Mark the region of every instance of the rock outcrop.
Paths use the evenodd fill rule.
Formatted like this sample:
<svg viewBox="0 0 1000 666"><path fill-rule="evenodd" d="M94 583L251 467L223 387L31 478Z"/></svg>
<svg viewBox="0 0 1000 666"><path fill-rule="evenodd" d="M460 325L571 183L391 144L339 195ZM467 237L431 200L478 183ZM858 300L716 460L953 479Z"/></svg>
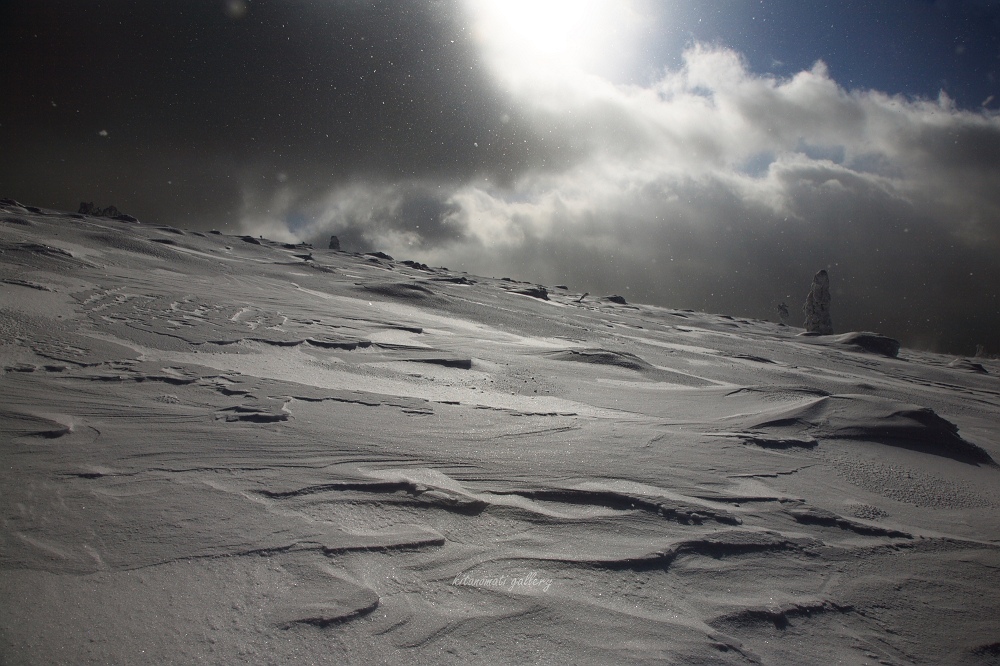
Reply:
<svg viewBox="0 0 1000 666"><path fill-rule="evenodd" d="M129 222L138 222L137 218L119 211L116 207L112 205L102 209L91 202L81 202L78 212L78 214L102 217Z"/></svg>

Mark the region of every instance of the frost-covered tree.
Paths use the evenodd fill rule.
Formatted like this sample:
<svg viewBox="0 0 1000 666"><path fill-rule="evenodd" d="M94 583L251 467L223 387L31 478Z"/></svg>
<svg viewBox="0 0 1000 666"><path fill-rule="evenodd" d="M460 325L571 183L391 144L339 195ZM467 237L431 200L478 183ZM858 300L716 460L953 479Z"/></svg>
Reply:
<svg viewBox="0 0 1000 666"><path fill-rule="evenodd" d="M821 270L814 276L804 308L805 320L804 326L807 332L823 335L833 334L833 327L830 312L831 297L829 283L829 276L825 270Z"/></svg>
<svg viewBox="0 0 1000 666"><path fill-rule="evenodd" d="M790 314L787 304L783 301L777 305L777 309L779 320L782 325L787 325L789 320Z"/></svg>

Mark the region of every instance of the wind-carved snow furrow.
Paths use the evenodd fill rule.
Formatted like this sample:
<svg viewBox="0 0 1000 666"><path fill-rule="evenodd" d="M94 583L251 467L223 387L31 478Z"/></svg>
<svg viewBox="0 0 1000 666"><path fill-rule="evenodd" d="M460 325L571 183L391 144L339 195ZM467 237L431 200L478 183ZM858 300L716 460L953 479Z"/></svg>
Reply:
<svg viewBox="0 0 1000 666"><path fill-rule="evenodd" d="M753 607L734 612L721 615L708 621L709 625L718 628L742 628L747 629L763 625L773 625L775 629L784 630L793 626L793 620L809 619L822 614L845 614L854 612L854 607L850 605L843 605L827 600L794 604L778 607Z"/></svg>
<svg viewBox="0 0 1000 666"><path fill-rule="evenodd" d="M102 478L108 476L118 476L117 474L100 472L67 472L62 474L63 477L70 478L75 478L91 480Z"/></svg>
<svg viewBox="0 0 1000 666"><path fill-rule="evenodd" d="M380 552L405 551L433 547L443 547L446 543L446 539L440 535L429 535L423 538L414 538L395 543L341 546L331 545L323 546L321 550L325 555L330 556L361 552Z"/></svg>
<svg viewBox="0 0 1000 666"><path fill-rule="evenodd" d="M289 491L275 491L261 490L257 493L273 499L292 499L325 493L360 492L384 495L388 500L394 495L403 494L413 501L421 504L432 505L450 512L466 515L478 515L488 506L487 502L467 494L429 486L408 480L399 481L343 482L311 486Z"/></svg>
<svg viewBox="0 0 1000 666"><path fill-rule="evenodd" d="M836 394L815 399L803 404L782 408L746 419L746 414L739 417L746 420L747 441L765 442L773 448L811 447L810 440L839 439L871 442L908 449L956 460L973 465L998 466L991 456L981 447L961 437L957 426L926 407L864 394Z"/></svg>
<svg viewBox="0 0 1000 666"><path fill-rule="evenodd" d="M374 601L362 607L344 611L336 608L329 608L322 604L316 604L303 609L307 614L303 617L284 621L277 624L280 629L290 629L297 625L308 625L323 629L338 626L366 616L378 609L380 605L380 601L377 597Z"/></svg>
<svg viewBox="0 0 1000 666"><path fill-rule="evenodd" d="M6 437L12 438L17 437L23 437L52 440L61 438L75 432L72 423L64 423L45 416L28 413L11 411L0 409L0 428Z"/></svg>
<svg viewBox="0 0 1000 666"><path fill-rule="evenodd" d="M676 523L701 525L708 520L730 525L741 525L743 520L730 514L720 512L704 507L693 507L635 495L612 491L564 489L539 489L528 490L493 491L499 495L516 495L538 501L603 507L618 510L639 510L657 514Z"/></svg>
<svg viewBox="0 0 1000 666"><path fill-rule="evenodd" d="M212 389L223 395L228 397L237 396L252 396L253 392L245 389L237 389L217 384L211 386Z"/></svg>
<svg viewBox="0 0 1000 666"><path fill-rule="evenodd" d="M728 525L741 525L742 521L738 516L704 507L696 507L612 491L599 491L564 489L514 490L468 493L445 488L429 486L412 480L399 481L341 482L311 486L285 491L261 490L257 493L273 499L290 499L325 493L360 492L387 495L402 493L421 503L427 502L449 511L476 515L493 507L502 508L505 513L522 510L528 514L550 514L545 504L564 504L618 511L640 511L660 516L669 521L685 525L701 525L707 522L715 522ZM528 500L528 504L512 504L503 498L516 497Z"/></svg>
<svg viewBox="0 0 1000 666"><path fill-rule="evenodd" d="M356 491L388 494L401 491L410 492L416 492L416 483L406 482L394 482L363 481L359 482L341 482L309 486L294 490L286 491L259 490L259 494L276 499L281 499L307 496L321 493L351 491Z"/></svg>
<svg viewBox="0 0 1000 666"><path fill-rule="evenodd" d="M551 411L543 412L522 410L509 407L500 407L491 405L473 404L472 407L479 410L494 411L516 417L575 417L579 415L577 412L571 412ZM448 401L440 400L439 403L443 404L462 405L462 401Z"/></svg>
<svg viewBox="0 0 1000 666"><path fill-rule="evenodd" d="M218 410L219 418L229 422L273 423L286 421L290 418L290 414L285 411L274 412L261 408L253 406L238 405L231 407L225 408Z"/></svg>
<svg viewBox="0 0 1000 666"><path fill-rule="evenodd" d="M6 278L0 279L0 283L9 284L15 286L19 286L46 292L55 292L56 290L50 286L28 280L17 278Z"/></svg>
<svg viewBox="0 0 1000 666"><path fill-rule="evenodd" d="M810 507L801 507L785 511L799 523L807 525L816 525L828 527L834 527L865 536L880 536L884 537L912 539L913 535L909 533L892 529L869 525L848 519L828 511Z"/></svg>
<svg viewBox="0 0 1000 666"><path fill-rule="evenodd" d="M742 443L755 446L766 449L788 450L791 449L813 449L820 443L812 437L796 437L792 436L788 437L770 437L757 434L741 436Z"/></svg>
<svg viewBox="0 0 1000 666"><path fill-rule="evenodd" d="M763 553L802 552L821 543L810 539L792 539L770 532L755 532L734 531L717 533L701 538L677 541L666 548L651 552L613 557L568 557L540 554L530 559L598 570L643 572L668 569L679 559L685 557L704 557L718 560L733 557Z"/></svg>
<svg viewBox="0 0 1000 666"><path fill-rule="evenodd" d="M325 349L336 349L348 351L372 347L371 341L360 339L336 339L320 337L298 337L284 338L249 336L235 336L237 337L210 339L199 341L192 341L192 344L201 345L229 346L250 343L256 343L278 347L291 347L310 346Z"/></svg>
<svg viewBox="0 0 1000 666"><path fill-rule="evenodd" d="M122 567L122 571L145 569L162 566L176 562L203 560L215 560L236 557L261 557L270 558L295 553L314 552L328 557L332 557L354 553L387 553L397 551L409 551L430 548L443 547L447 540L441 535L430 534L425 536L388 535L402 537L395 541L354 543L341 545L332 545L311 541L298 541L276 546L199 554L186 554L133 567ZM377 539L380 535L369 535L373 539ZM355 540L362 535L351 535Z"/></svg>
<svg viewBox="0 0 1000 666"><path fill-rule="evenodd" d="M581 430L580 426L574 425L569 426L564 426L540 429L522 432L505 433L495 436L493 440L511 439L515 439L527 437L537 437L543 435L551 435L577 431ZM548 416L556 414L532 414L535 415ZM527 414L521 413L515 414L521 416Z"/></svg>

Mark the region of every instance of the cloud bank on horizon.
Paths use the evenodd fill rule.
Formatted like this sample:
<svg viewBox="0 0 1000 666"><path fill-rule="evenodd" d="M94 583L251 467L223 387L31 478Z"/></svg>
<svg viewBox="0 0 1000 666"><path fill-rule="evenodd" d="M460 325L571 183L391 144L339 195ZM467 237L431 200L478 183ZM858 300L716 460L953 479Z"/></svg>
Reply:
<svg viewBox="0 0 1000 666"><path fill-rule="evenodd" d="M176 131L192 131L191 158L157 144L146 151L147 160L176 161L177 181L209 180L244 233L320 243L335 233L347 249L380 249L402 257L488 275L505 275L599 293L621 293L631 300L773 319L781 300L798 309L816 269L830 270L837 329L875 329L913 345L971 353L976 344L996 345L1000 315L1000 114L988 97L975 107L957 104L945 91L936 97L895 94L839 81L823 57L778 73L754 69L746 52L688 31L678 61L651 70L641 53L655 49L665 4L584 0L573 3L471 0L460 5L401 6L396 12L352 2L306 3L283 25L303 30L320 15L335 18L320 35L292 33L299 41L282 67L251 51L243 66L259 68L246 84L280 73L309 83L276 82L257 99L238 86L232 94L250 105L231 120L207 104L178 102L180 111L207 110L208 121L183 123ZM287 18L267 3L230 3L217 34L237 45L231 26L269 15L268 26ZM236 137L241 147L213 143L212 121ZM198 80L220 104L221 71ZM132 129L100 126L106 144Z"/></svg>
<svg viewBox="0 0 1000 666"><path fill-rule="evenodd" d="M783 299L797 306L813 270L826 267L833 273L841 326L881 328L928 348L956 343L957 330L980 322L980 344L997 321L997 257L1000 237L1000 114L959 109L943 91L936 100L910 99L873 90L848 90L836 82L821 59L809 69L782 78L750 72L744 57L733 49L696 43L683 52L683 64L645 85L616 84L580 66L585 50L574 54L571 42L554 51L540 30L537 45L513 23L514 40L495 27L503 20L481 6L476 18L494 27L480 43L498 79L546 150L510 178L476 177L444 184L419 178L389 183L349 183L318 199L298 200L291 185L280 193L266 215L247 214L242 223L248 232L318 240L333 232L357 248L378 248L437 264L492 274L513 274L549 284L567 282L595 292L623 292L636 300L768 317ZM604 22L614 18L610 3L591 3L590 11ZM489 148L492 140L489 132L473 145Z"/></svg>

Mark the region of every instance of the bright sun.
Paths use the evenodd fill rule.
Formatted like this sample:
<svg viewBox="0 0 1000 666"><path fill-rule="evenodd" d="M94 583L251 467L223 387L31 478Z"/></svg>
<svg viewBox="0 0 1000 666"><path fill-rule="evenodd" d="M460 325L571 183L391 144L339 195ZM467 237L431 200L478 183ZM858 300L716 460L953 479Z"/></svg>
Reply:
<svg viewBox="0 0 1000 666"><path fill-rule="evenodd" d="M489 27L510 41L512 46L520 50L527 50L536 55L558 58L578 56L593 36L594 31L599 0L498 0L494 2L483 2L490 23Z"/></svg>
<svg viewBox="0 0 1000 666"><path fill-rule="evenodd" d="M559 70L569 67L591 71L604 60L615 57L629 22L631 3L626 0L468 0L467 4L474 18L477 38L502 69L523 74L541 70Z"/></svg>

